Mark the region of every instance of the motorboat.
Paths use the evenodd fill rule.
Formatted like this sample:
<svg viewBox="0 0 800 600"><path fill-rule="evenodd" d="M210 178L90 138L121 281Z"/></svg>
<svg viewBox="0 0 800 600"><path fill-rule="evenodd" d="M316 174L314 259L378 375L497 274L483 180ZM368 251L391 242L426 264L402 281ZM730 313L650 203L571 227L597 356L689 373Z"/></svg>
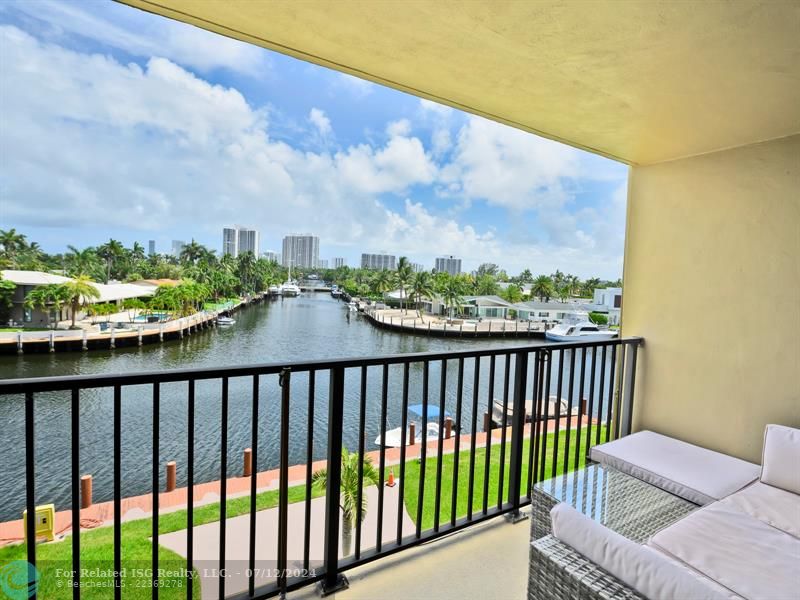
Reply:
<svg viewBox="0 0 800 600"><path fill-rule="evenodd" d="M419 444L425 441L438 440L440 431L438 422L440 417L440 411L438 406L431 405L427 407L427 422L424 434L422 430L421 423L423 412L423 407L420 403L419 405L408 406L408 423L405 438L406 446L411 445L410 424L412 422L416 423L414 439L414 444ZM375 438L375 444L379 446L391 447L402 447L403 428L399 427L394 429L386 431L383 441L380 434ZM444 417L450 417L450 413L445 410Z"/></svg>
<svg viewBox="0 0 800 600"><path fill-rule="evenodd" d="M289 280L281 286L281 295L284 296L293 297L298 295L302 292L299 287L294 281Z"/></svg>
<svg viewBox="0 0 800 600"><path fill-rule="evenodd" d="M588 321L581 321L576 323L562 323L545 332L545 335L548 340L560 342L581 341L604 341L612 339L617 336L617 331L605 330L599 329L597 325Z"/></svg>
<svg viewBox="0 0 800 600"><path fill-rule="evenodd" d="M280 295L282 294L282 290L280 285L271 285L268 287L268 291L269 295Z"/></svg>
<svg viewBox="0 0 800 600"><path fill-rule="evenodd" d="M217 324L223 326L230 326L235 324L236 323L235 319L232 318L228 316L219 316L216 320Z"/></svg>
<svg viewBox="0 0 800 600"><path fill-rule="evenodd" d="M350 311L354 312L358 310L358 303L354 301L350 301L347 305Z"/></svg>
<svg viewBox="0 0 800 600"><path fill-rule="evenodd" d="M555 395L549 395L548 404L546 411L544 405L540 409L540 417L544 419L545 413L548 418L563 417L569 414L576 416L580 410L580 401L574 399L572 408L570 409L568 400L563 397L559 398ZM497 426L502 426L503 422L503 401L495 398L492 407L492 423ZM531 422L535 411L534 404L532 399L525 399L525 423ZM511 425L513 421L513 416L514 412L511 400L510 398L507 407L505 421L506 425Z"/></svg>

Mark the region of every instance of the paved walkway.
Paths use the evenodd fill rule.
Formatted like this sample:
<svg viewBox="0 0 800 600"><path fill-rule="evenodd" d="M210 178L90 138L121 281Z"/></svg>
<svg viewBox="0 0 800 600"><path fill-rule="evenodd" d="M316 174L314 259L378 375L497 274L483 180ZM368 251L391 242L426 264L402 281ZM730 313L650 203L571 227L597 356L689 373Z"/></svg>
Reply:
<svg viewBox="0 0 800 600"><path fill-rule="evenodd" d="M147 517L152 513L152 494L145 494L121 499L122 522ZM113 523L114 515L113 501L96 503L80 512L82 521L106 525ZM188 488L183 487L170 492L159 493L159 513L187 508ZM216 502L220 496L220 480L194 485L194 506ZM22 519L0 523L0 545L21 541L24 534ZM227 494L229 498L250 495L250 477L230 477L227 481ZM260 492L278 488L279 478L279 468L257 473L257 490ZM70 509L56 512L55 531L59 534L67 533L71 525L72 513ZM306 464L289 466L288 480L291 486L305 482ZM400 464L401 448L385 448L385 466ZM558 421L549 420L547 432L555 431L556 427L566 430L568 418L564 417ZM421 445L406 446L406 461L420 456ZM460 441L460 453L469 453L471 434L462 434ZM453 453L455 444L455 436L448 440L443 440L443 454ZM487 432L477 432L476 437L476 448L486 447ZM435 456L439 440L434 440L427 443L427 457ZM380 449L366 453L376 467L379 463ZM492 444L499 443L502 435L502 428L492 429ZM312 472L325 467L326 460L312 462ZM570 418L570 428L577 428L578 416ZM531 424L526 424L523 436L530 438ZM506 431L507 444L511 439L511 426ZM581 424L587 424L584 416Z"/></svg>
<svg viewBox="0 0 800 600"><path fill-rule="evenodd" d="M231 595L248 590L249 546L249 514L226 520L226 595ZM218 599L219 537L219 521L194 527L194 566L200 574L202 596L204 600ZM256 586L274 583L277 567L278 508L258 511L256 520L257 538L255 571ZM288 530L287 567L290 572L303 569L305 520L305 501L288 505ZM309 545L309 569L323 565L324 539L325 497L311 500L311 521ZM362 550L376 546L378 519L377 515L378 489L374 486L365 487L368 507L361 531ZM382 532L382 542L389 542L396 539L399 493L399 484L392 488L384 487L384 502ZM186 530L159 536L159 544L185 558L187 554ZM403 507L403 535L415 533L415 525ZM341 537L339 543L339 556L344 557ZM352 552L355 546L355 531L353 531Z"/></svg>

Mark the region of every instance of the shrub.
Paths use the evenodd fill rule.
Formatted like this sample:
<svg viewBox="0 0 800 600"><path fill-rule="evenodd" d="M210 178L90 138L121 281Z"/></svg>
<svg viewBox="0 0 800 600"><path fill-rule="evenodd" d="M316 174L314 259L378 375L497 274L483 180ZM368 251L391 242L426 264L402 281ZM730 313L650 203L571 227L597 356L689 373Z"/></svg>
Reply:
<svg viewBox="0 0 800 600"><path fill-rule="evenodd" d="M608 318L606 314L595 312L589 312L589 319L594 323L598 325L608 325Z"/></svg>

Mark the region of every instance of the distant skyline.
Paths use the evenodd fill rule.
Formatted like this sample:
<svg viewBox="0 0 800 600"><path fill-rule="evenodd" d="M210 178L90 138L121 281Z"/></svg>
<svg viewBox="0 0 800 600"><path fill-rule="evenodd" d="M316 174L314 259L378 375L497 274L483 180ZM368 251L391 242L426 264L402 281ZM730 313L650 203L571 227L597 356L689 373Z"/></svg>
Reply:
<svg viewBox="0 0 800 600"><path fill-rule="evenodd" d="M466 273L484 262L494 262L513 274L527 268L544 274L559 269L584 277L619 278L622 270L627 166L437 104L119 4L14 0L0 3L0 85L3 109L0 145L0 228L16 228L50 252L63 252L67 245L97 245L113 237L127 245L152 241L166 254L173 240L196 240L222 254L221 226L242 221L260 231L260 250L280 252L284 235L309 230L320 237L320 258L345 257L351 266L359 264L362 253L387 252L432 267L437 256L458 256Z"/></svg>

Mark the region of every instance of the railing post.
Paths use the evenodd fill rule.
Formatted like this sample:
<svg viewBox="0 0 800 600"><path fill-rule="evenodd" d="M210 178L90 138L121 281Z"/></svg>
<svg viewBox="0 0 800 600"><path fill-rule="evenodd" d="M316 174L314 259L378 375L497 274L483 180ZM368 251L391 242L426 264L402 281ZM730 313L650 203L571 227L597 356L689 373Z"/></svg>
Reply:
<svg viewBox="0 0 800 600"><path fill-rule="evenodd" d="M347 578L338 571L338 563L340 508L341 466L343 422L344 386L344 367L333 367L330 372L328 424L328 439L324 541L324 561L325 575L320 586L320 595L325 596L350 587Z"/></svg>
<svg viewBox="0 0 800 600"><path fill-rule="evenodd" d="M627 346L626 353L630 351L630 356L625 365L625 377L624 390L622 402L622 411L620 417L622 420L623 418L621 436L625 436L630 434L632 429L636 366L637 361L638 343L634 343Z"/></svg>
<svg viewBox="0 0 800 600"><path fill-rule="evenodd" d="M507 519L512 522L517 522L527 517L519 511L522 474L525 418L526 418L525 399L525 394L527 386L528 356L526 350L515 354L515 367L513 391L513 419L510 454L508 500L513 506L512 511L507 515ZM529 443L534 443L533 435Z"/></svg>

